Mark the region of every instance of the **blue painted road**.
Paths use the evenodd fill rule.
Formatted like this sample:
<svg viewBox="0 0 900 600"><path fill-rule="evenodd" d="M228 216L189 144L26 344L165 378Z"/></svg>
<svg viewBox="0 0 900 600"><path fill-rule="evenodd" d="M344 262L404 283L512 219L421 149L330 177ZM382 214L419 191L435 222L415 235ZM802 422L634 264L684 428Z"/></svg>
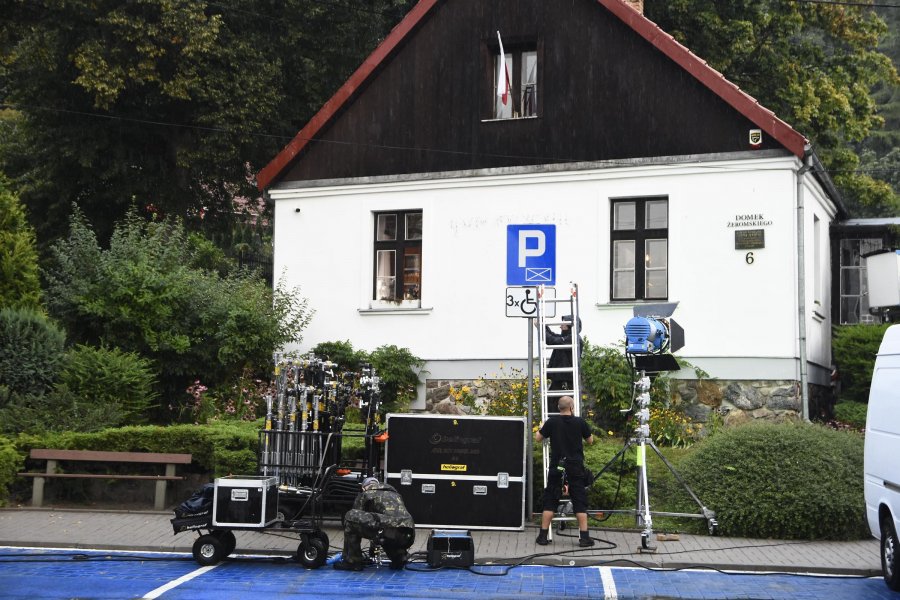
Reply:
<svg viewBox="0 0 900 600"><path fill-rule="evenodd" d="M151 598L197 600L223 600L253 597L280 598L343 598L504 599L544 598L701 599L751 598L755 599L898 600L879 578L846 578L773 574L729 574L707 571L651 571L646 569L613 567L481 566L470 569L430 569L424 564L415 562L402 571L371 567L360 573L337 572L327 566L317 570L305 570L295 561L276 558L236 557L213 567L199 567L189 555L179 554L0 548L0 599L100 599Z"/></svg>

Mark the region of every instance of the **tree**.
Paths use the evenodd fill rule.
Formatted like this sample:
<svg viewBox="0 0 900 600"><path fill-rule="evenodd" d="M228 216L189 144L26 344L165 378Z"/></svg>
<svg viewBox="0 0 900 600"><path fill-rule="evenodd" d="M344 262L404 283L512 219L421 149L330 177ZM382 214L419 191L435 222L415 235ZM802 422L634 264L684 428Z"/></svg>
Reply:
<svg viewBox="0 0 900 600"><path fill-rule="evenodd" d="M858 216L881 215L900 215L900 200L887 184L857 171L859 158L851 145L862 141L884 121L877 113L871 90L875 85L896 85L900 79L890 59L876 49L886 30L885 24L863 0L856 5L788 0L734 0L727 2L708 0L645 0L645 10L648 17L739 86L808 137L852 209Z"/></svg>
<svg viewBox="0 0 900 600"><path fill-rule="evenodd" d="M189 224L222 222L227 230L233 217L232 197L255 194L252 176L287 142L356 67L398 17L401 0L367 0L363 2L323 2L319 0L230 0L226 3L209 0L0 0L0 53L0 100L22 112L23 120L17 134L23 154L7 157L6 170L17 182L36 224L41 244L65 233L70 204L77 203L104 241L132 202L149 211L181 217Z"/></svg>
<svg viewBox="0 0 900 600"><path fill-rule="evenodd" d="M8 180L0 172L0 307L39 307L40 295L40 287L37 250L35 244L35 233L27 221L24 210L17 196L10 188Z"/></svg>
<svg viewBox="0 0 900 600"><path fill-rule="evenodd" d="M163 413L170 404L177 409L189 384L201 378L208 387L225 386L250 371L268 376L272 351L287 344L299 342L312 313L297 290L269 289L266 283L247 271L234 271L223 275L204 267L208 259L177 220L146 222L133 210L115 226L108 250L100 247L95 234L79 211L74 209L69 236L53 245L51 263L46 272L49 311L67 328L71 342L117 348L152 360L158 372Z"/></svg>

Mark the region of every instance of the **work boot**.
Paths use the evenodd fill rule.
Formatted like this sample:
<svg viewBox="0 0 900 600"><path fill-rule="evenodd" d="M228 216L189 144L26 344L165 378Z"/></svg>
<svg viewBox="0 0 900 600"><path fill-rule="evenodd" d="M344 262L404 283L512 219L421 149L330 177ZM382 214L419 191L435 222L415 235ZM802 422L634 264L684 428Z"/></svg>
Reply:
<svg viewBox="0 0 900 600"><path fill-rule="evenodd" d="M363 571L364 565L358 563L354 563L348 562L344 560L340 560L333 563L333 568L337 570L350 571Z"/></svg>
<svg viewBox="0 0 900 600"><path fill-rule="evenodd" d="M588 531L580 532L579 547L589 547L594 546L595 542L590 536Z"/></svg>
<svg viewBox="0 0 900 600"><path fill-rule="evenodd" d="M551 543L551 540L548 539L548 529L541 529L535 541L539 545L547 545Z"/></svg>

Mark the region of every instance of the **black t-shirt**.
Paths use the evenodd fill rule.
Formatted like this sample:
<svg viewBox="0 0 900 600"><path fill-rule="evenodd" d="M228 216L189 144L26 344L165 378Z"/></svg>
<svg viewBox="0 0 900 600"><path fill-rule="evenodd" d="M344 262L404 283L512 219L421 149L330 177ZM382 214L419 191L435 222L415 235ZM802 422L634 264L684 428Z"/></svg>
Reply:
<svg viewBox="0 0 900 600"><path fill-rule="evenodd" d="M542 436L550 440L551 448L550 459L551 467L558 466L560 458L565 457L567 462L576 462L583 463L584 458L583 449L583 441L591 436L590 428L584 419L571 415L554 415L547 420L539 431Z"/></svg>

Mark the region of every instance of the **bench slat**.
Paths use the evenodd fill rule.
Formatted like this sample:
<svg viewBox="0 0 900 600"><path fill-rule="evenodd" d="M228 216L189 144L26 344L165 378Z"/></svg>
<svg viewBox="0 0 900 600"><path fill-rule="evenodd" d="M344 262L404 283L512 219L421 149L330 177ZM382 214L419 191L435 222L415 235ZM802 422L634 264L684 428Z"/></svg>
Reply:
<svg viewBox="0 0 900 600"><path fill-rule="evenodd" d="M183 480L186 478L179 476L151 475L128 475L106 474L91 474L69 473L45 473L23 472L16 475L26 477L63 478L71 478L75 479L79 478L100 479L122 479L145 480L159 480L170 481Z"/></svg>
<svg viewBox="0 0 900 600"><path fill-rule="evenodd" d="M127 452L42 449L32 449L29 456L33 459L85 461L116 462L149 463L174 464L191 464L191 454L162 453Z"/></svg>

